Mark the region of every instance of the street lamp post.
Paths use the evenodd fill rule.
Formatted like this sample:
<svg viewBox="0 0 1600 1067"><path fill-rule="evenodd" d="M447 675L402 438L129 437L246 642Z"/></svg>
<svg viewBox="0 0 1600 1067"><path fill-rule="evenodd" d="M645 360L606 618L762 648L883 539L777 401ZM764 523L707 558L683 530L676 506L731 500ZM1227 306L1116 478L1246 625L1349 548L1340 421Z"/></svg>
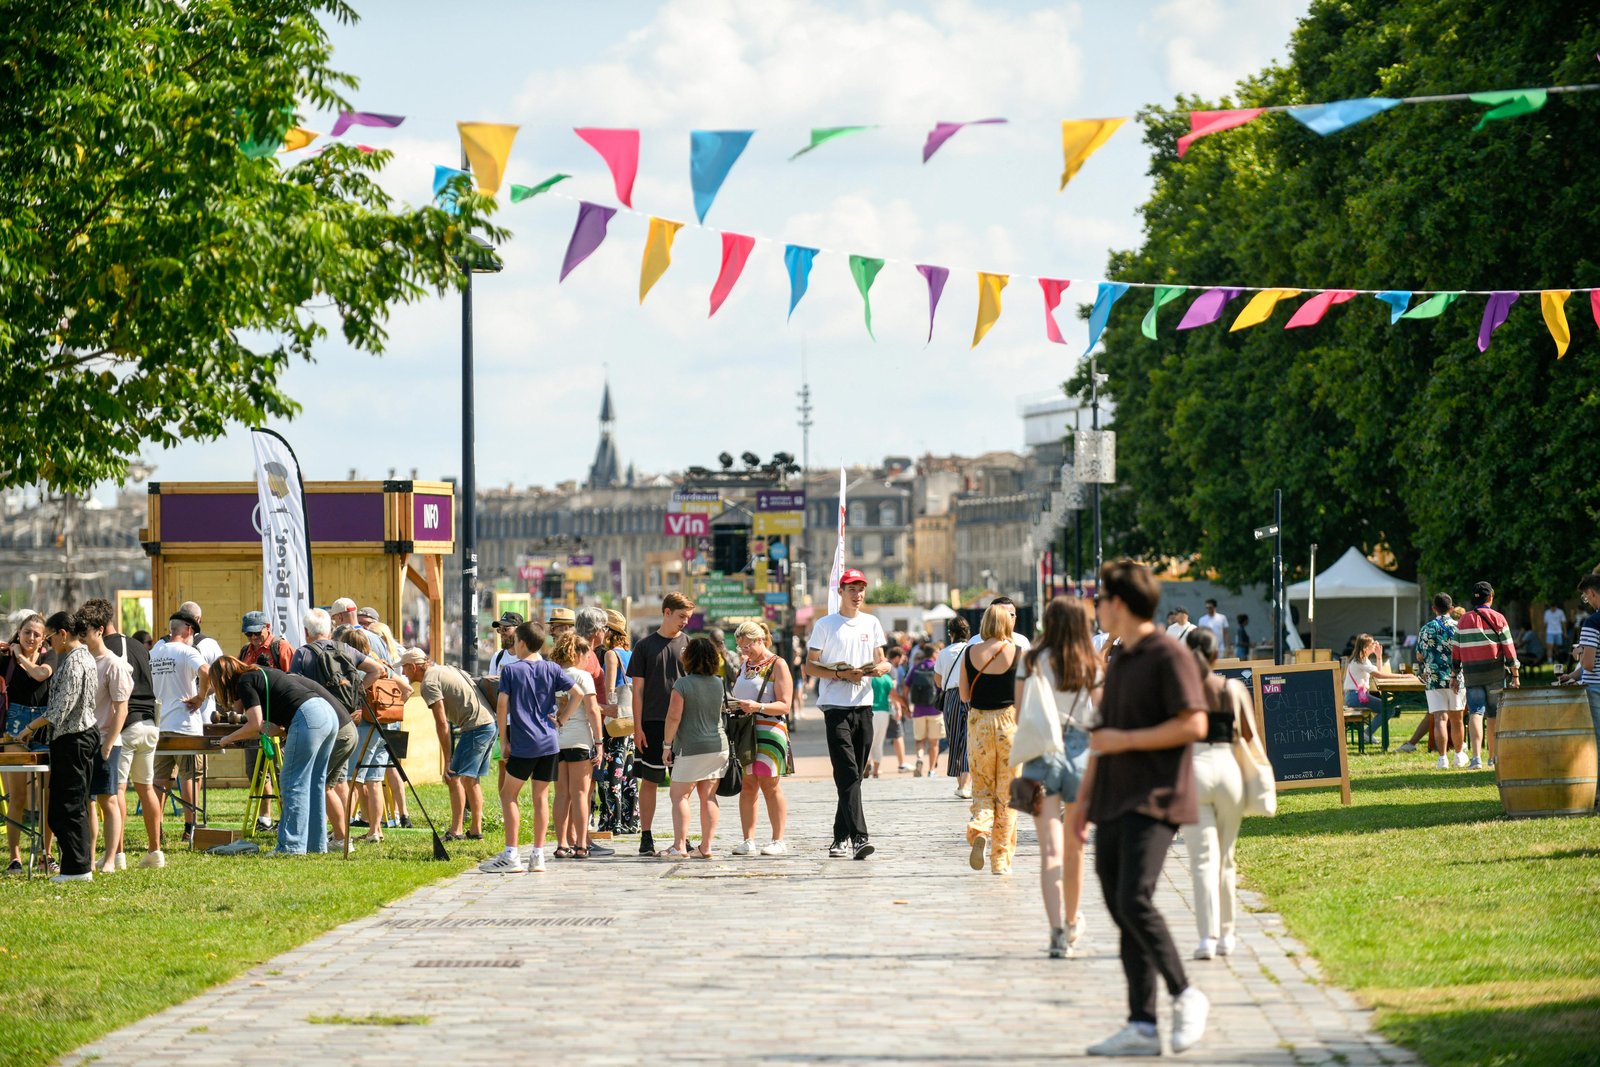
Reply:
<svg viewBox="0 0 1600 1067"><path fill-rule="evenodd" d="M479 238L469 235L472 248L457 261L466 276L462 294L462 335L461 346L462 368L462 536L462 669L469 675L475 674L477 666L477 629L478 609L477 590L478 558L476 549L475 448L475 408L472 296L472 274L477 273L497 273L503 268L492 247Z"/></svg>

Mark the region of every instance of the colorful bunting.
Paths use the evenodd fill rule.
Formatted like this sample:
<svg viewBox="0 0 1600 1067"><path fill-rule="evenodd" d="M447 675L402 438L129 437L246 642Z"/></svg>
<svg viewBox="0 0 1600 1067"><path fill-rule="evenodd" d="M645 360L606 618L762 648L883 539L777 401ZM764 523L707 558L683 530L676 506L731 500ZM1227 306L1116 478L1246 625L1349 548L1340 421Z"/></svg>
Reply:
<svg viewBox="0 0 1600 1067"><path fill-rule="evenodd" d="M1403 314L1399 318L1410 320L1417 320L1437 318L1453 303L1458 299L1461 293L1457 292L1442 292L1434 295Z"/></svg>
<svg viewBox="0 0 1600 1067"><path fill-rule="evenodd" d="M1399 105L1402 101L1394 98L1372 97L1347 100L1290 108L1288 114L1318 135L1327 136L1359 123Z"/></svg>
<svg viewBox="0 0 1600 1067"><path fill-rule="evenodd" d="M1590 290L1591 312L1598 328L1600 326L1600 289Z"/></svg>
<svg viewBox="0 0 1600 1067"><path fill-rule="evenodd" d="M442 209L452 214L457 213L457 195L455 191L448 188L450 181L458 177L470 177L467 171L437 164L434 169L433 188L433 196Z"/></svg>
<svg viewBox="0 0 1600 1067"><path fill-rule="evenodd" d="M1413 295L1413 291L1404 291L1395 290L1376 293L1375 298L1389 305L1391 309L1391 325L1395 324L1406 312Z"/></svg>
<svg viewBox="0 0 1600 1067"><path fill-rule="evenodd" d="M1191 132L1179 138L1176 151L1181 159L1194 141L1202 137L1246 124L1261 114L1264 108L1247 109L1195 111L1190 112Z"/></svg>
<svg viewBox="0 0 1600 1067"><path fill-rule="evenodd" d="M1075 176L1090 156L1108 141L1111 136L1126 122L1126 118L1108 118L1110 119L1066 120L1062 122L1062 135L1064 159L1064 167L1058 191L1063 190L1071 178Z"/></svg>
<svg viewBox="0 0 1600 1067"><path fill-rule="evenodd" d="M1041 278L1037 280L1043 292L1045 308L1046 331L1047 339L1053 343L1062 344L1066 343L1053 314L1061 301L1062 295L1070 285L1070 280Z"/></svg>
<svg viewBox="0 0 1600 1067"><path fill-rule="evenodd" d="M616 209L580 200L578 216L564 256L559 281L563 281L570 272L593 253L606 238L609 221L616 214Z"/></svg>
<svg viewBox="0 0 1600 1067"><path fill-rule="evenodd" d="M1195 328L1213 323L1219 319L1227 304L1240 295L1243 290L1234 288L1211 288L1194 300L1186 311L1177 328L1181 331Z"/></svg>
<svg viewBox="0 0 1600 1067"><path fill-rule="evenodd" d="M510 185L511 203L517 203L536 196L547 191L560 182L569 179L570 175L563 173L558 173L533 186L514 184Z"/></svg>
<svg viewBox="0 0 1600 1067"><path fill-rule="evenodd" d="M791 319L795 308L807 291L809 276L818 249L790 244L785 247L784 260L790 283L791 292L787 317Z"/></svg>
<svg viewBox="0 0 1600 1067"><path fill-rule="evenodd" d="M311 144L320 134L315 131L296 126L289 129L285 135L281 152L289 152L301 149Z"/></svg>
<svg viewBox="0 0 1600 1067"><path fill-rule="evenodd" d="M866 130L874 127L868 126L844 126L840 127L815 128L810 131L810 143L789 157L790 162L830 141L849 134Z"/></svg>
<svg viewBox="0 0 1600 1067"><path fill-rule="evenodd" d="M1004 124L1009 121L1004 118L991 118L964 122L937 122L933 130L928 135L923 148L922 160L925 164L939 148L958 132L968 126L975 125Z"/></svg>
<svg viewBox="0 0 1600 1067"><path fill-rule="evenodd" d="M1314 325L1321 321L1331 306L1348 302L1357 294L1353 291L1343 290L1321 292L1314 295L1298 308L1286 325L1284 329L1293 329Z"/></svg>
<svg viewBox="0 0 1600 1067"><path fill-rule="evenodd" d="M240 143L241 150L247 158L256 159L269 158L278 152L283 144L288 130L294 125L291 110L282 107L274 112L275 117L269 119L270 125L245 136Z"/></svg>
<svg viewBox="0 0 1600 1067"><path fill-rule="evenodd" d="M1469 99L1475 103L1491 106L1491 110L1485 113L1474 126L1475 131L1482 130L1488 122L1517 117L1535 112L1543 108L1548 100L1548 92L1544 89L1524 89L1499 91L1470 94Z"/></svg>
<svg viewBox="0 0 1600 1067"><path fill-rule="evenodd" d="M849 269L864 303L866 326L871 337L875 340L872 328L872 318L869 292L874 280L884 263L883 259L851 255L849 259Z"/></svg>
<svg viewBox="0 0 1600 1067"><path fill-rule="evenodd" d="M1159 308L1181 297L1190 290L1183 286L1156 286L1153 292L1152 306L1146 313L1141 324L1141 333L1150 340L1157 340L1157 323Z"/></svg>
<svg viewBox="0 0 1600 1067"><path fill-rule="evenodd" d="M331 130L330 136L336 138L340 136L352 125L388 128L398 127L405 121L405 117L401 116L362 112L341 111Z"/></svg>
<svg viewBox="0 0 1600 1067"><path fill-rule="evenodd" d="M1009 275L981 272L978 274L979 304L972 346L974 349L1001 315L1001 292L1009 282Z"/></svg>
<svg viewBox="0 0 1600 1067"><path fill-rule="evenodd" d="M650 216L645 249L641 261L639 299L642 304L648 292L670 266L672 244L683 223Z"/></svg>
<svg viewBox="0 0 1600 1067"><path fill-rule="evenodd" d="M703 221L727 175L744 150L755 131L697 131L691 131L691 179L695 208L698 220Z"/></svg>
<svg viewBox="0 0 1600 1067"><path fill-rule="evenodd" d="M1277 303L1283 299L1300 295L1301 289L1274 288L1260 291L1254 294L1230 328L1231 333L1260 324L1270 317Z"/></svg>
<svg viewBox="0 0 1600 1067"><path fill-rule="evenodd" d="M1107 282L1101 282L1098 287L1096 299L1089 318L1089 343L1084 352L1085 357L1091 352L1108 322L1112 306L1129 288L1127 284Z"/></svg>
<svg viewBox="0 0 1600 1067"><path fill-rule="evenodd" d="M463 151L476 178L478 191L485 196L495 196L503 179L513 142L519 127L514 125L475 122L471 123L457 122Z"/></svg>
<svg viewBox="0 0 1600 1067"><path fill-rule="evenodd" d="M754 237L724 232L722 236L722 252L720 269L710 297L710 311L708 317L714 316L732 290L743 270L755 243Z"/></svg>
<svg viewBox="0 0 1600 1067"><path fill-rule="evenodd" d="M1570 330L1563 307L1571 294L1570 290L1546 290L1541 293L1541 304L1544 321L1558 349L1558 359L1564 356L1570 344Z"/></svg>
<svg viewBox="0 0 1600 1067"><path fill-rule="evenodd" d="M617 197L623 205L632 208L631 195L637 171L640 151L640 131L633 129L575 128L574 132L598 153L606 163L612 174Z"/></svg>
<svg viewBox="0 0 1600 1067"><path fill-rule="evenodd" d="M936 310L949 274L948 268L932 265L917 265L917 269L924 277L927 283L929 300L929 324L928 341L930 344L933 332Z"/></svg>
<svg viewBox="0 0 1600 1067"><path fill-rule="evenodd" d="M1491 342L1492 333L1502 325L1508 317L1510 307L1518 298L1518 292L1498 291L1490 294L1487 301L1478 336L1478 345L1480 352L1486 352Z"/></svg>

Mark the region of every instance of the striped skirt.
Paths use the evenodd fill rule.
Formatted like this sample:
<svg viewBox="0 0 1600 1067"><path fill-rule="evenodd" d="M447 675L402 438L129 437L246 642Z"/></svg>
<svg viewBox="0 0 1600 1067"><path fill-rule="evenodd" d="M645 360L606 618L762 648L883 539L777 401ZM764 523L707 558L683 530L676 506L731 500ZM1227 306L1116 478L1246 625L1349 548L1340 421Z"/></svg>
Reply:
<svg viewBox="0 0 1600 1067"><path fill-rule="evenodd" d="M952 687L944 690L942 695L944 728L948 744L947 776L954 777L968 773L968 703L960 699L959 689Z"/></svg>
<svg viewBox="0 0 1600 1067"><path fill-rule="evenodd" d="M776 778L788 775L791 771L788 731L785 719L756 716L756 758L749 768L753 776Z"/></svg>

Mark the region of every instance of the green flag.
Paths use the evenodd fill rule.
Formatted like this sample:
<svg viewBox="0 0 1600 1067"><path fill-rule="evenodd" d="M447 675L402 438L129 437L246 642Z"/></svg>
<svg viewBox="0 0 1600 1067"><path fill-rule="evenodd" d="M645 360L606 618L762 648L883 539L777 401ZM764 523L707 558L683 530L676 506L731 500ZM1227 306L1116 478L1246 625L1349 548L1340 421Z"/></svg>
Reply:
<svg viewBox="0 0 1600 1067"><path fill-rule="evenodd" d="M1526 89L1485 92L1470 95L1470 99L1476 103L1491 106L1491 110L1485 113L1473 128L1480 131L1490 121L1517 117L1535 112L1543 108L1549 96L1545 89Z"/></svg>
<svg viewBox="0 0 1600 1067"><path fill-rule="evenodd" d="M1460 297L1461 293L1457 292L1444 292L1435 294L1403 314L1400 318L1409 320L1438 318L1444 311Z"/></svg>
<svg viewBox="0 0 1600 1067"><path fill-rule="evenodd" d="M843 126L826 128L812 128L810 135L810 143L789 157L790 162L815 149L829 141L848 134L873 128L869 126Z"/></svg>
<svg viewBox="0 0 1600 1067"><path fill-rule="evenodd" d="M511 184L511 202L516 203L533 197L548 190L560 182L569 178L568 174L558 173L533 186L527 186L515 184Z"/></svg>
<svg viewBox="0 0 1600 1067"><path fill-rule="evenodd" d="M866 324L869 334L875 340L872 328L872 318L869 291L876 276L884 264L884 260L856 255L850 255L849 260L850 271L864 302Z"/></svg>
<svg viewBox="0 0 1600 1067"><path fill-rule="evenodd" d="M1157 339L1157 314L1160 307L1179 298L1187 291L1186 287L1180 286L1157 286L1154 291L1152 306L1147 312L1142 321L1141 328L1143 335L1152 340Z"/></svg>

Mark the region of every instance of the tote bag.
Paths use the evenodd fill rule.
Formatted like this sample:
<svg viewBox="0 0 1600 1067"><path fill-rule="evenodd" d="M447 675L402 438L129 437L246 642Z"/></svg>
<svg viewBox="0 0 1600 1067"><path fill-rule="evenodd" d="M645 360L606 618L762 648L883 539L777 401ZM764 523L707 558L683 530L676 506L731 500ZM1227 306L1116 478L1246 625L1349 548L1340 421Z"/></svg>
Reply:
<svg viewBox="0 0 1600 1067"><path fill-rule="evenodd" d="M1011 748L1010 761L1012 765L1019 765L1041 756L1062 753L1064 748L1061 723L1054 691L1038 670L1029 673L1024 683L1022 703L1018 711L1017 725Z"/></svg>
<svg viewBox="0 0 1600 1067"><path fill-rule="evenodd" d="M1250 714L1249 701L1242 694L1241 689L1230 684L1225 690L1225 696L1232 701L1234 709L1233 754L1239 766L1243 785L1243 814L1248 815L1276 815L1276 790L1273 769L1266 755L1260 738L1253 733L1247 741L1244 736L1244 727Z"/></svg>

